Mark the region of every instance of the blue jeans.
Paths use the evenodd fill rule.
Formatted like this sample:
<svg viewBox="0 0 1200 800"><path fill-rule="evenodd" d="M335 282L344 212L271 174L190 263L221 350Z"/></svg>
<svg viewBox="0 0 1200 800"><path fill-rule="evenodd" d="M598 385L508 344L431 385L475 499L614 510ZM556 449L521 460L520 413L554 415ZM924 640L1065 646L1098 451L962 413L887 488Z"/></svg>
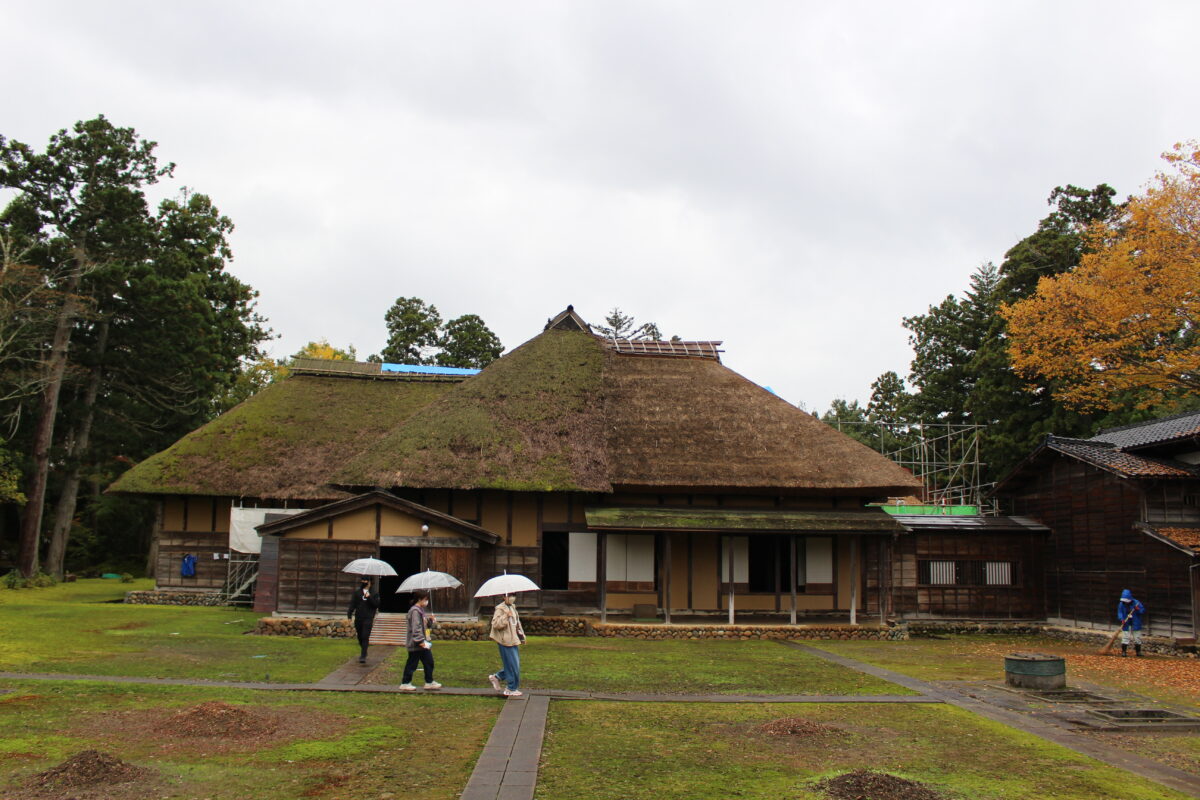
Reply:
<svg viewBox="0 0 1200 800"><path fill-rule="evenodd" d="M507 681L508 690L516 691L519 687L520 677L520 660L518 646L510 646L498 645L503 668L495 674L498 680L503 682Z"/></svg>

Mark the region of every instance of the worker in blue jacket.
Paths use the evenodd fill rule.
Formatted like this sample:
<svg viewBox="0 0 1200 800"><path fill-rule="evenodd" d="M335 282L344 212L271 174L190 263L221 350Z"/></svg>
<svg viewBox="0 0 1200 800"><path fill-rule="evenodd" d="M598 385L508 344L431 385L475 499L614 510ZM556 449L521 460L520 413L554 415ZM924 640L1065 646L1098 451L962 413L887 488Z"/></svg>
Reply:
<svg viewBox="0 0 1200 800"><path fill-rule="evenodd" d="M1133 596L1131 590L1125 589L1122 593L1117 608L1117 618L1121 625L1122 640L1121 651L1122 656L1126 656L1129 644L1134 643L1135 655L1139 657L1142 655L1142 637L1141 632L1145 610L1144 605Z"/></svg>

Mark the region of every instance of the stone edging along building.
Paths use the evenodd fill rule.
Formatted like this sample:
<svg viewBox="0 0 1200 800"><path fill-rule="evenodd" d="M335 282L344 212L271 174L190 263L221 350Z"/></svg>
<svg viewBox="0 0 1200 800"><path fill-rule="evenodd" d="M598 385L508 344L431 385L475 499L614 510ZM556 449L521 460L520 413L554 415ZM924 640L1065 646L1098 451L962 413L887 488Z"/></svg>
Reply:
<svg viewBox="0 0 1200 800"><path fill-rule="evenodd" d="M109 491L156 497L161 503L154 534L157 589L166 596L195 592L246 598L262 613L288 617L342 613L357 577L340 572L348 560L369 555L390 562L402 577L427 568L450 572L466 584L460 590L439 590L434 599L439 613L475 613L472 591L485 579L504 570L528 575L544 589L522 599L532 613L728 616L774 616L789 624L815 617L855 622L903 618L1044 619L1043 554L1050 529L1026 517L896 517L879 506L890 497L919 495L923 489L908 471L721 365L719 342L653 342L604 339L569 306L536 336L479 372L306 360L287 377L126 472ZM403 611L408 598L394 593L397 578L379 582L385 611ZM183 575L184 556L194 556L194 574Z"/></svg>

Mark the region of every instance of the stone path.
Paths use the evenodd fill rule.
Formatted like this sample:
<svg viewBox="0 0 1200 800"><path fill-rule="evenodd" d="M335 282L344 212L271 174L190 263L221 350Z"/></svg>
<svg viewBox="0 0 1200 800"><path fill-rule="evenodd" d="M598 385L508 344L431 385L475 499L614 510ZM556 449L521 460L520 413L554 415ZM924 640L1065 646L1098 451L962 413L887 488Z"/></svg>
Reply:
<svg viewBox="0 0 1200 800"><path fill-rule="evenodd" d="M507 701L477 762L460 800L532 800L534 795L550 697L546 695L533 695L524 700L512 699Z"/></svg>

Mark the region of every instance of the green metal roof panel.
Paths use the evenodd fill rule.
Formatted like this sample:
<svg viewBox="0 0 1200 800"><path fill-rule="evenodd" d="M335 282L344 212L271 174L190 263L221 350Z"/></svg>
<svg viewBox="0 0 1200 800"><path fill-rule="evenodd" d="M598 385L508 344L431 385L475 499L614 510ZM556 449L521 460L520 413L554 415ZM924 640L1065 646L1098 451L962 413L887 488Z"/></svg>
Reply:
<svg viewBox="0 0 1200 800"><path fill-rule="evenodd" d="M878 509L859 511L765 510L640 507L590 507L585 509L585 516L589 529L636 530L719 531L779 533L804 532L843 533L891 533L903 530L889 515Z"/></svg>

